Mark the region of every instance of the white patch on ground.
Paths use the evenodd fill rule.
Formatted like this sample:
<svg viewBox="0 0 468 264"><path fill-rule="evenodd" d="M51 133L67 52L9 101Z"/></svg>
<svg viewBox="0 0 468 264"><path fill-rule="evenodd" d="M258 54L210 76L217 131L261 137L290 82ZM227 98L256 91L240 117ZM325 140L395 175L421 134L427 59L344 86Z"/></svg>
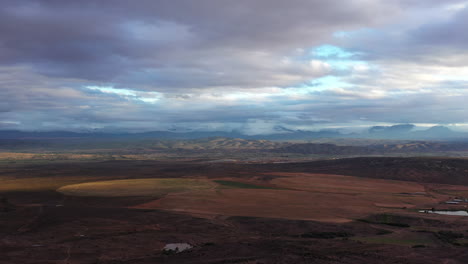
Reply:
<svg viewBox="0 0 468 264"><path fill-rule="evenodd" d="M166 244L166 246L162 249L165 251L175 251L176 253L184 251L192 248L192 246L190 244L186 243L169 243L171 244Z"/></svg>
<svg viewBox="0 0 468 264"><path fill-rule="evenodd" d="M439 211L425 210L421 210L418 212L426 213L430 213L446 215L466 216L468 216L468 212L466 211Z"/></svg>

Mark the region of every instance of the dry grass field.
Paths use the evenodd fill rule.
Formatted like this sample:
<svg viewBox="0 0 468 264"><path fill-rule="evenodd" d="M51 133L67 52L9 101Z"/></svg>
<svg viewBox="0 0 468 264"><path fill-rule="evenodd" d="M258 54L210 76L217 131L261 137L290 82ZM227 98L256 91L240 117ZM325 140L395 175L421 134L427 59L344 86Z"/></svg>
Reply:
<svg viewBox="0 0 468 264"><path fill-rule="evenodd" d="M4 192L33 191L54 191L63 186L68 185L94 181L100 179L96 177L86 176L59 177L55 176L33 177L19 178L15 178L3 176L0 176L0 192Z"/></svg>
<svg viewBox="0 0 468 264"><path fill-rule="evenodd" d="M66 195L77 196L111 197L151 196L159 196L171 193L200 191L204 191L215 188L216 184L211 181L195 179L128 179L124 180L100 181L69 185L61 187L57 191Z"/></svg>
<svg viewBox="0 0 468 264"><path fill-rule="evenodd" d="M64 159L71 160L86 160L95 159L100 156L93 154L82 154L62 153L58 154L50 153L43 153L39 154L35 153L26 153L4 152L0 152L0 160L48 160L48 161Z"/></svg>

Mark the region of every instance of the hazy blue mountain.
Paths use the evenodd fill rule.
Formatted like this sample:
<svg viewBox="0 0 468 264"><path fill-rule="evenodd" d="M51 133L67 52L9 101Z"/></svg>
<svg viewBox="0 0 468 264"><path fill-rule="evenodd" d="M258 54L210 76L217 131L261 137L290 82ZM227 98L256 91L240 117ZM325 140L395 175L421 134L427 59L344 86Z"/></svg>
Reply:
<svg viewBox="0 0 468 264"><path fill-rule="evenodd" d="M443 126L435 126L425 130L414 130L415 126L411 124L403 124L391 126L374 126L369 128L367 132L363 133L357 133L345 134L335 130L306 131L304 130L292 130L279 126L274 129L276 133L264 135L246 135L238 131L214 131L210 132L196 131L177 132L171 131L156 131L136 133L126 133L82 132L55 131L45 132L31 132L11 130L6 130L0 131L0 139L30 139L79 138L118 139L193 139L217 137L251 139L278 140L308 140L324 138L358 138L381 139L431 140L455 140L468 139L468 133L455 132L448 128Z"/></svg>
<svg viewBox="0 0 468 264"><path fill-rule="evenodd" d="M161 139L191 139L217 137L252 139L285 140L305 140L309 139L329 137L333 138L338 137L344 137L348 136L335 131L303 131L299 130L295 131L290 131L267 135L246 135L236 131L226 132L222 131L204 132L183 132L157 131L137 133L100 133L96 132L82 133L61 131L41 132L29 132L9 130L7 131L0 131L0 139L23 139L36 138L40 139L49 138L93 138L116 139L120 138L125 139L150 139L154 138Z"/></svg>
<svg viewBox="0 0 468 264"><path fill-rule="evenodd" d="M456 132L446 127L442 126L437 126L431 127L425 130L414 130L415 126L411 124L400 124L402 125L386 126L376 126L369 128L368 132L367 137L371 138L388 139L400 139L419 140L423 140L430 139L435 140L468 139L468 133Z"/></svg>
<svg viewBox="0 0 468 264"><path fill-rule="evenodd" d="M413 128L414 130L415 126L416 125L410 124L398 124L400 125L386 126L374 126L370 128L369 129L369 133L372 134L403 134L410 133Z"/></svg>

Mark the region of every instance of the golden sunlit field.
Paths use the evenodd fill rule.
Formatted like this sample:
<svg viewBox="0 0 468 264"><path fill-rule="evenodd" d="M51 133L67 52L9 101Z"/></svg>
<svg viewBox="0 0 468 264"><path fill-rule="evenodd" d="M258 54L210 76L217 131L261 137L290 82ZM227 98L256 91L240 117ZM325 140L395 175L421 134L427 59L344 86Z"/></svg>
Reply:
<svg viewBox="0 0 468 264"><path fill-rule="evenodd" d="M16 178L0 176L0 192L30 191L54 191L63 186L78 183L88 182L91 181L95 181L100 178L92 177L81 176L63 177L57 177L45 176L41 177L25 178Z"/></svg>
<svg viewBox="0 0 468 264"><path fill-rule="evenodd" d="M201 191L212 189L217 185L209 180L187 179L129 179L125 180L100 181L69 185L59 188L57 191L66 195L79 196L92 196L115 197L138 196L159 196L171 193Z"/></svg>

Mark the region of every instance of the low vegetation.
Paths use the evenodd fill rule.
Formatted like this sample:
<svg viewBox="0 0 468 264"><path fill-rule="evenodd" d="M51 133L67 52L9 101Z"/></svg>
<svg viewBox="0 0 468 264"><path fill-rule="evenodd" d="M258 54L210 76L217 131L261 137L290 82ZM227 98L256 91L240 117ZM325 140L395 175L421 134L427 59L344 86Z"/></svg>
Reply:
<svg viewBox="0 0 468 264"><path fill-rule="evenodd" d="M427 240L421 239L407 239L401 238L387 237L380 236L376 237L356 237L351 239L365 243L376 244L388 244L392 245L409 246L413 247L415 246L420 247L429 244Z"/></svg>
<svg viewBox="0 0 468 264"><path fill-rule="evenodd" d="M234 188L253 189L278 189L274 187L273 187L257 185L249 183L240 182L224 180L217 180L213 181L225 187Z"/></svg>
<svg viewBox="0 0 468 264"><path fill-rule="evenodd" d="M447 243L454 244L458 241L457 240L465 238L463 237L465 236L461 233L459 233L451 231L440 231L435 233L434 233L436 237L440 239L442 241Z"/></svg>
<svg viewBox="0 0 468 264"><path fill-rule="evenodd" d="M357 221L373 224L378 224L391 226L407 228L411 226L410 225L406 223L404 223L402 217L392 215L388 214L381 214L379 215L375 215L371 217L364 219L357 219Z"/></svg>
<svg viewBox="0 0 468 264"><path fill-rule="evenodd" d="M344 231L340 232L310 232L304 233L300 236L303 238L313 238L326 239L341 238L345 238L354 236L354 234L347 232Z"/></svg>

